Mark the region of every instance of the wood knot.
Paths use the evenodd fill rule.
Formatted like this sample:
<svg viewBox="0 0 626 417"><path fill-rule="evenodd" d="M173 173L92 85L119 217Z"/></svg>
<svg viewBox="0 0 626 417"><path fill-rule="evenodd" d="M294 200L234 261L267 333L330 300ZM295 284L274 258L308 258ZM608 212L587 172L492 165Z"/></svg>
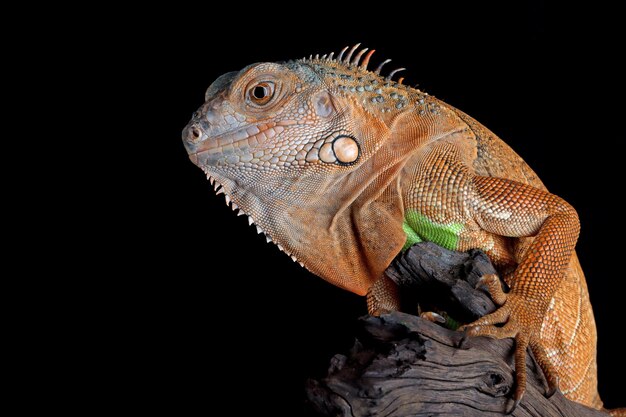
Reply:
<svg viewBox="0 0 626 417"><path fill-rule="evenodd" d="M496 371L492 371L486 373L482 378L481 384L479 386L479 391L494 397L500 397L508 395L511 392L513 384L513 379L510 374L503 374Z"/></svg>

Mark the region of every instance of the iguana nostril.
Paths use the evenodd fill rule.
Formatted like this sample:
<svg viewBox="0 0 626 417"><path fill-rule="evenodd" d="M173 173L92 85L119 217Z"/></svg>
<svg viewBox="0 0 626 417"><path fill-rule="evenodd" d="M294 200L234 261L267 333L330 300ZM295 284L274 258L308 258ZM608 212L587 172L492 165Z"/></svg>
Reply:
<svg viewBox="0 0 626 417"><path fill-rule="evenodd" d="M194 143L196 144L202 141L206 136L204 132L200 126L196 123L192 123L186 127L186 128L183 132L183 136L185 140L189 143Z"/></svg>
<svg viewBox="0 0 626 417"><path fill-rule="evenodd" d="M193 127L191 130L191 134L193 139L196 140L198 140L201 136L202 135L201 131L197 127Z"/></svg>

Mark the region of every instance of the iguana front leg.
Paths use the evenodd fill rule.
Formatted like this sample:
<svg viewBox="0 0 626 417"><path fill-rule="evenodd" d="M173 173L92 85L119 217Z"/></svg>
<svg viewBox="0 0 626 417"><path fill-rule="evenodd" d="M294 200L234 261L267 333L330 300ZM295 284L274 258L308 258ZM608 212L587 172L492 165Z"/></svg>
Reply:
<svg viewBox="0 0 626 417"><path fill-rule="evenodd" d="M472 181L473 195L472 211L474 219L483 230L494 234L513 237L535 236L531 244L522 256L510 282L511 290L498 310L466 326L469 335L499 338L513 337L516 341L515 361L516 365L516 379L515 404L519 403L525 391L526 379L525 361L527 347L531 348L551 386L556 387L558 376L541 343L540 334L543 321L553 296L563 277L572 255L580 227L576 211L562 199L545 191L520 183L500 178L475 176ZM504 324L500 328L495 324Z"/></svg>
<svg viewBox="0 0 626 417"><path fill-rule="evenodd" d="M573 252L579 231L579 221L575 210L561 198L547 192L525 184L501 178L476 176L466 171L468 178L465 194L471 203L464 207L467 217L485 231L497 235L511 237L535 236L528 249L522 254L517 268L509 279L511 289L508 294L493 291L501 284L485 281L494 299L501 307L495 312L465 326L470 335L498 338L516 338L516 388L514 399L517 405L525 391L526 373L525 361L527 347L531 348L548 381L552 391L557 385L558 373L546 354L540 338L541 327L552 298L563 277ZM399 303L396 285L384 275L370 289L367 300L370 314L378 314L398 309Z"/></svg>

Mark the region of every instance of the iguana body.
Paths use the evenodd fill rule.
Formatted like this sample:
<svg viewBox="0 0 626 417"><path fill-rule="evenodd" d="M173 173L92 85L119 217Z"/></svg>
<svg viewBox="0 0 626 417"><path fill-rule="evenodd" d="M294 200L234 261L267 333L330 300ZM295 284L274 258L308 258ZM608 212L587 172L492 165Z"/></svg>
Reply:
<svg viewBox="0 0 626 417"><path fill-rule="evenodd" d="M182 134L191 160L205 171L237 209L243 210L272 241L313 273L338 286L367 297L371 314L397 309L397 289L382 273L402 248L424 239L458 251L478 247L488 254L511 289L506 296L490 286L503 307L471 325L469 334L517 338L516 361L525 361L526 347L530 346L552 385L557 383L567 398L600 409L596 377L596 329L585 280L574 250L580 227L576 211L559 197L549 193L529 166L498 137L467 115L429 95L386 78L366 69L371 55L352 47L347 55L316 57L283 63L253 64L238 72L222 75L207 91L206 100ZM518 366L516 399L520 400L525 384L525 366Z"/></svg>

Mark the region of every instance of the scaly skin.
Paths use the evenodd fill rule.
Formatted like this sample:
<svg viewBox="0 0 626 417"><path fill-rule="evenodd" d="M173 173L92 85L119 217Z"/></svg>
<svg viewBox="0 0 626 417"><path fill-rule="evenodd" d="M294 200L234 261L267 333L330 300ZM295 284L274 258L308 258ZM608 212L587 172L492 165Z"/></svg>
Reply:
<svg viewBox="0 0 626 417"><path fill-rule="evenodd" d="M494 134L467 115L421 91L383 77L366 69L371 55L362 50L353 57L356 47L334 59L332 55L279 63L259 63L222 76L208 88L205 102L182 133L191 160L201 168L235 208L244 211L270 239L307 269L335 285L367 297L368 307L373 315L398 308L397 287L382 274L400 250L417 241L430 240L454 250L483 249L511 288L509 294L493 294L502 307L467 327L470 334L516 339L516 363L524 363L527 347L531 348L551 385L557 384L567 398L600 409L596 377L596 329L585 280L574 250L580 225L574 208L548 191L527 164ZM525 366L517 366L516 400L520 400L525 388Z"/></svg>

